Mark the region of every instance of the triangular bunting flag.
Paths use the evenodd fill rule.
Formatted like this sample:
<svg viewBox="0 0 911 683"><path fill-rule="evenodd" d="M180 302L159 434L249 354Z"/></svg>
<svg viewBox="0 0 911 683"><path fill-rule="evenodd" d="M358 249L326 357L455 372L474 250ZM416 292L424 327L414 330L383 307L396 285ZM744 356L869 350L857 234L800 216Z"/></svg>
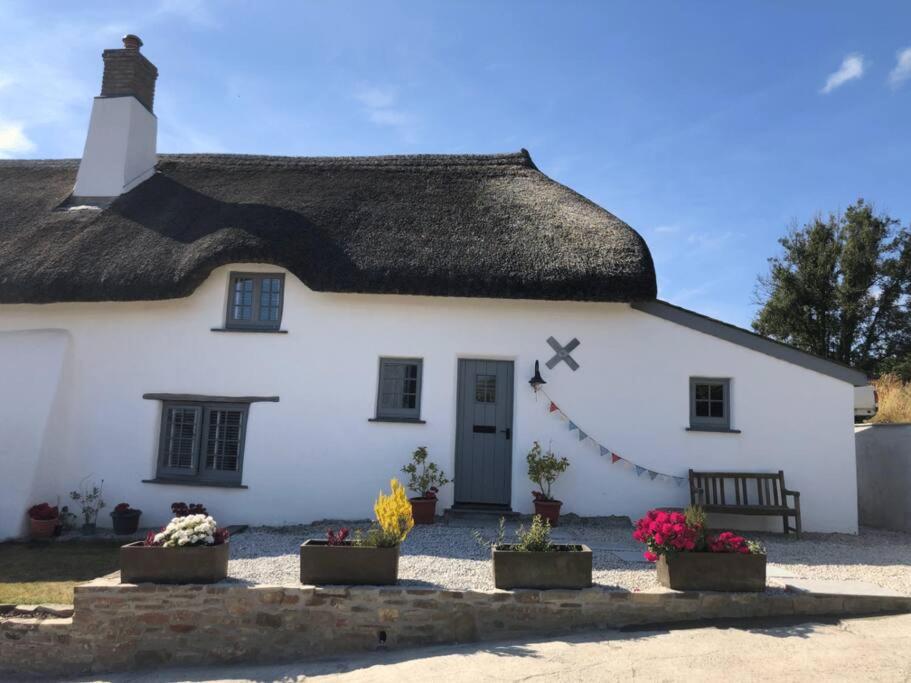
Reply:
<svg viewBox="0 0 911 683"><path fill-rule="evenodd" d="M651 480L654 480L658 475L658 473L650 470L649 469L648 473Z"/></svg>
<svg viewBox="0 0 911 683"><path fill-rule="evenodd" d="M622 459L620 456L615 453L611 453L611 458L612 464L616 463Z"/></svg>
<svg viewBox="0 0 911 683"><path fill-rule="evenodd" d="M580 429L579 432L578 437L580 441L585 440L583 439L587 438L587 434Z"/></svg>
<svg viewBox="0 0 911 683"><path fill-rule="evenodd" d="M570 420L569 423L568 427L570 431L571 431L578 428L576 424Z"/></svg>
<svg viewBox="0 0 911 683"><path fill-rule="evenodd" d="M550 402L549 408L549 412L556 412L558 409L557 405L553 402Z"/></svg>
<svg viewBox="0 0 911 683"><path fill-rule="evenodd" d="M601 445L599 445L600 453L601 456L604 456L610 453L609 449Z"/></svg>
<svg viewBox="0 0 911 683"><path fill-rule="evenodd" d="M646 471L646 468L635 465L635 468L637 476L641 476L642 473Z"/></svg>

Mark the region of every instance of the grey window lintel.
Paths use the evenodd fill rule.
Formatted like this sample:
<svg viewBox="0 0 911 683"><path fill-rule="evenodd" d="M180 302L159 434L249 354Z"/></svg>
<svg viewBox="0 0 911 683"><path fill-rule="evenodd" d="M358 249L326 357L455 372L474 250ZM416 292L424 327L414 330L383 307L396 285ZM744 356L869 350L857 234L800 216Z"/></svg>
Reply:
<svg viewBox="0 0 911 683"><path fill-rule="evenodd" d="M159 393L146 393L142 395L142 399L176 402L239 403L272 402L279 402L279 396L235 396L231 397L225 396L214 396L187 394Z"/></svg>
<svg viewBox="0 0 911 683"><path fill-rule="evenodd" d="M714 428L710 426L691 426L684 429L689 432L705 432L718 433L739 434L743 433L739 429L721 428Z"/></svg>

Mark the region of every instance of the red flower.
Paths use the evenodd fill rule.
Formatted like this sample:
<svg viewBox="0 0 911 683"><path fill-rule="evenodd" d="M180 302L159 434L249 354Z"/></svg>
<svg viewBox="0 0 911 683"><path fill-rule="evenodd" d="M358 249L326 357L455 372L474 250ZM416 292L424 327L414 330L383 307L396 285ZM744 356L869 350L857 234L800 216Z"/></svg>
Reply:
<svg viewBox="0 0 911 683"><path fill-rule="evenodd" d="M658 559L658 555L652 552L648 551L644 552L644 557L647 561L652 562L656 562Z"/></svg>

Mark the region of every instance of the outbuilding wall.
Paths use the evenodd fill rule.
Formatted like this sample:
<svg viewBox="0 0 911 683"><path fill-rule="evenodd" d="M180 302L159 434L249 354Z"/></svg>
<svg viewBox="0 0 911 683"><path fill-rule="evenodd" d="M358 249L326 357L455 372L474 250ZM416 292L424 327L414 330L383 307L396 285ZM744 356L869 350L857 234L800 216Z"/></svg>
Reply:
<svg viewBox="0 0 911 683"><path fill-rule="evenodd" d="M65 329L69 345L57 395L30 395L26 412L38 431L44 412L67 426L46 457L54 463L53 482L62 495L86 476L103 481L109 506L124 501L144 510L143 524L164 524L173 500L203 502L221 523L276 524L369 517L376 494L400 469L416 446L423 445L448 474L454 471L456 372L458 358L510 359L516 362L512 506L523 513L533 510L524 457L535 439L570 459L572 465L553 490L565 502L564 511L585 515L640 515L653 506L686 504L687 487L648 478L600 456L596 447L548 411L548 400L527 386L536 359L541 361L548 394L587 434L629 460L662 473L685 477L688 468L739 471L785 471L789 487L801 491L805 530L857 532L852 389L851 385L618 304L316 293L288 272L281 334L212 332L223 325L229 271L281 270L251 263L219 268L188 298L169 301L0 306L0 332ZM246 489L205 488L141 483L154 476L161 404L141 397L146 392L241 396L280 396L279 403L253 403L250 408L243 477ZM422 425L367 422L375 413L378 361L380 356L423 357ZM688 432L690 376L731 377L733 427L741 433ZM550 372L543 364L553 353L545 340L551 335L564 344L575 336L582 343L572 354L581 367L574 373L563 362ZM7 365L30 364L34 352L26 335L20 344L5 343ZM0 523L0 537L19 534L25 520L7 505ZM13 459L4 453L2 479L9 482ZM8 442L11 424L0 422L0 443ZM451 504L452 486L443 489L441 508Z"/></svg>
<svg viewBox="0 0 911 683"><path fill-rule="evenodd" d="M911 424L867 424L856 427L857 468L860 524L871 527L911 532Z"/></svg>

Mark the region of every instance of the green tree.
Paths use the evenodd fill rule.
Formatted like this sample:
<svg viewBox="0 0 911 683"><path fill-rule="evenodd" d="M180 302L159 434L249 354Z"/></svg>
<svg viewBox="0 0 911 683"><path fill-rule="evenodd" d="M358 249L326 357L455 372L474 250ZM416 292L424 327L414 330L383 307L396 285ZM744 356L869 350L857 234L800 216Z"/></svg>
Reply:
<svg viewBox="0 0 911 683"><path fill-rule="evenodd" d="M860 199L843 213L820 216L801 227L792 227L787 236L779 240L784 254L770 258L768 275L760 276L756 291L756 302L761 308L753 322L753 328L759 333L808 351L861 369L873 375L892 371L911 378L911 230L900 227L898 219L875 212L873 205Z"/></svg>

